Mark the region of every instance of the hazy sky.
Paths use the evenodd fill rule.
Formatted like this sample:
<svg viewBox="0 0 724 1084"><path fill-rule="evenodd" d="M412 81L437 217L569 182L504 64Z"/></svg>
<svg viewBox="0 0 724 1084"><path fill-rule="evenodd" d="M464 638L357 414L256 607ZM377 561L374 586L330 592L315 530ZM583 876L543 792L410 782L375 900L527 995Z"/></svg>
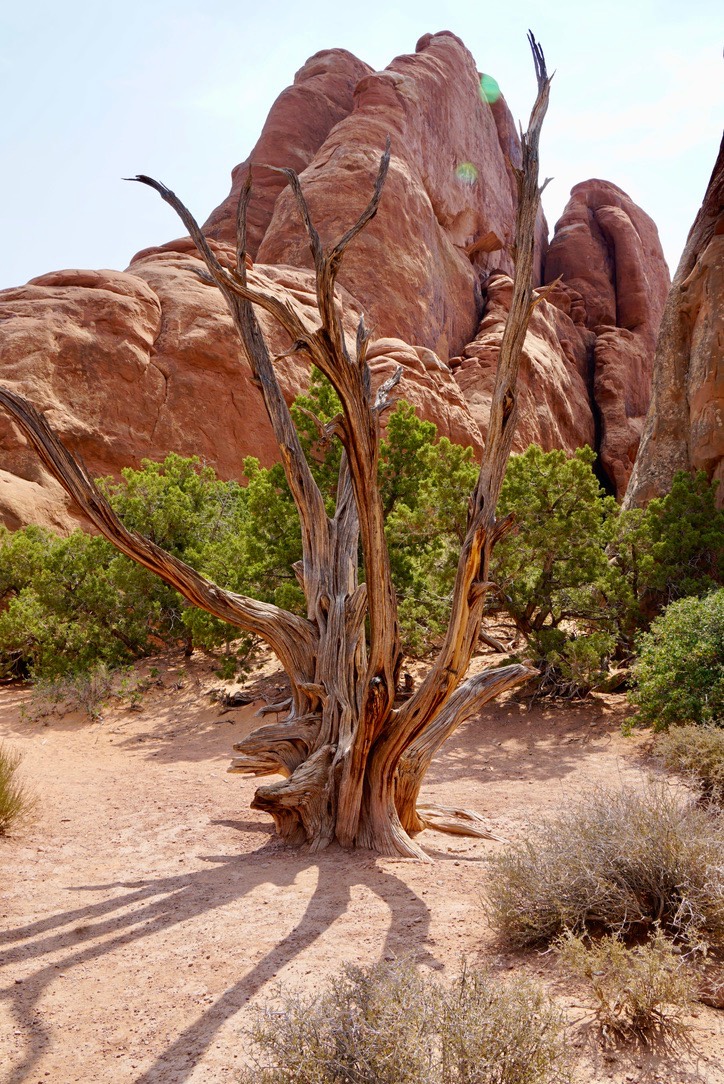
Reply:
<svg viewBox="0 0 724 1084"><path fill-rule="evenodd" d="M49 270L72 267L125 267L136 250L180 234L172 212L151 191L119 179L140 172L154 175L176 190L202 221L228 191L230 170L253 147L271 103L310 54L324 48L344 46L377 69L401 53L412 52L421 34L449 28L466 42L481 69L496 77L516 117L527 121L535 87L526 34L529 25L543 45L550 70L556 70L549 113L543 133L542 174L555 177L543 199L551 230L575 183L593 176L611 180L629 193L657 222L672 273L703 195L721 139L724 20L719 0L571 2L465 1L345 4L343 0L126 0L114 3L26 0L0 12L3 167L0 171L0 287L16 285Z"/></svg>

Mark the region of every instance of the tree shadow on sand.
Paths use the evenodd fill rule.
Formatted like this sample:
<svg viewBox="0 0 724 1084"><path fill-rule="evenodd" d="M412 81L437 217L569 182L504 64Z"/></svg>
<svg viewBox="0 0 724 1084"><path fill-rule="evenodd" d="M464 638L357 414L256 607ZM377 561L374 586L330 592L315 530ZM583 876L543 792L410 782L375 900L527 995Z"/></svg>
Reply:
<svg viewBox="0 0 724 1084"><path fill-rule="evenodd" d="M7 1084L23 1084L53 1039L49 1026L40 1019L37 1005L50 983L63 971L97 960L129 944L135 944L242 898L264 883L281 889L292 885L303 869L318 868L317 885L298 924L176 1037L148 1068L136 1078L135 1084L151 1084L161 1079L181 1082L188 1078L222 1026L279 971L315 941L348 909L355 886L364 885L386 902L390 910L390 922L381 954L401 951L410 939L410 926L414 924L414 945L418 951L428 937L430 916L426 904L402 881L362 854L355 863L340 862L333 850L317 855L277 850L273 843L249 855L204 856L205 868L175 876L81 886L80 891L114 892L112 897L93 904L57 913L23 927L0 934L0 969L15 964L37 964L37 969L17 984L13 979L0 990L0 997L8 1001L18 1028L29 1038L24 1058L5 1078ZM262 867L258 859L270 858ZM428 954L428 963L439 966Z"/></svg>

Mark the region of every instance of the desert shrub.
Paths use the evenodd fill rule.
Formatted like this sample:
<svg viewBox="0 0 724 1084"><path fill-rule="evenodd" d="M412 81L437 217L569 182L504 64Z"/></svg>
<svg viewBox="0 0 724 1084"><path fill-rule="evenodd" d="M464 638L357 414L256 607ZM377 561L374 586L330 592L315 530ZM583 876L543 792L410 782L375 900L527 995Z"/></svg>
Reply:
<svg viewBox="0 0 724 1084"><path fill-rule="evenodd" d="M649 785L642 793L627 788L617 792L597 791L532 829L529 838L491 859L491 882L487 892L494 924L505 939L517 947L545 943L568 931L577 934L613 933L623 938L646 936L658 923L665 935L685 942L705 941L715 949L724 949L724 823L709 811L686 802L665 787Z"/></svg>
<svg viewBox="0 0 724 1084"><path fill-rule="evenodd" d="M710 483L703 471L695 474L679 471L674 477L670 492L663 497L652 499L645 508L622 512L613 545L617 563L624 574L631 591L631 599L637 624L644 624L673 601L684 597L705 595L724 583L724 549L721 540L724 535L724 510L716 507L716 483Z"/></svg>
<svg viewBox="0 0 724 1084"><path fill-rule="evenodd" d="M6 834L13 825L22 819L31 811L32 802L26 790L17 778L17 771L20 761L20 757L5 746L0 744L0 835Z"/></svg>
<svg viewBox="0 0 724 1084"><path fill-rule="evenodd" d="M608 669L608 659L616 645L617 622L622 586L620 573L607 557L606 548L612 537L618 509L615 501L604 494L593 471L595 453L588 447L580 449L570 458L561 450L546 452L534 445L509 461L499 503L499 514L514 514L517 528L494 549L490 575L498 586L498 599L490 601L506 610L529 643L534 662L542 672L541 689L553 694L570 695L585 693L602 682Z"/></svg>
<svg viewBox="0 0 724 1084"><path fill-rule="evenodd" d="M118 670L112 670L103 662L99 662L87 669L58 675L50 678L41 676L34 683L32 700L28 712L31 718L39 719L51 714L65 714L76 711L84 713L92 720L100 719L104 708L114 692L114 676L118 675ZM121 679L122 685L126 679Z"/></svg>
<svg viewBox="0 0 724 1084"><path fill-rule="evenodd" d="M64 539L33 526L13 533L0 528L0 675L28 676L50 681L70 675L89 672L101 664L115 669L166 646L193 645L212 647L237 637L239 631L187 605L179 594L99 537L76 531ZM124 470L122 482L100 481L115 509L129 527L139 530L204 572L207 565L219 566L228 555L228 539L239 537L245 514L245 492L235 483L222 483L196 460L171 455L162 464L144 461L141 470ZM243 568L243 554L238 563L226 566L220 582L239 590L239 568Z"/></svg>
<svg viewBox="0 0 724 1084"><path fill-rule="evenodd" d="M657 730L664 729L671 724L704 724L721 722L724 718L724 589L720 589L701 599L690 597L673 602L639 639L639 655L633 670L635 684L629 698L638 709L638 720L652 725Z"/></svg>
<svg viewBox="0 0 724 1084"><path fill-rule="evenodd" d="M696 976L677 947L657 929L650 941L629 948L617 937L608 935L598 940L587 941L570 933L559 939L556 946L561 963L578 978L585 980L593 998L595 1015L604 1035L649 1042L676 1038L683 1030L682 1016L691 1008L696 992Z"/></svg>
<svg viewBox="0 0 724 1084"><path fill-rule="evenodd" d="M366 1084L549 1084L569 1080L562 1034L562 1018L538 990L527 982L501 982L488 975L465 972L448 988L421 974L408 962L363 969L349 966L316 998L288 997L281 1009L269 1008L261 1012L250 1034L254 1044L254 1068L242 1073L242 1081L257 1084L331 1084L344 1081Z"/></svg>
<svg viewBox="0 0 724 1084"><path fill-rule="evenodd" d="M690 725L673 727L658 736L654 749L663 759L668 768L688 776L701 790L704 796L719 803L724 802L724 727Z"/></svg>

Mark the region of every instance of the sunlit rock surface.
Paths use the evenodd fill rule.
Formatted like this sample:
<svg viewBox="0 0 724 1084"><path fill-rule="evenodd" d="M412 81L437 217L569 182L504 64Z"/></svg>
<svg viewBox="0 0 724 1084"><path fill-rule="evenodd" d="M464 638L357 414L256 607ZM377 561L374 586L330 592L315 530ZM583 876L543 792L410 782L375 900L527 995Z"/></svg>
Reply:
<svg viewBox="0 0 724 1084"><path fill-rule="evenodd" d="M500 339L510 297L520 139L505 101L455 34L423 35L416 48L378 73L343 49L317 52L276 100L255 149L232 173L232 189L203 227L221 262L232 263L237 197L250 165L254 187L249 219L251 278L272 283L312 314L315 300L309 246L284 176L264 167L288 165L300 172L302 187L324 243L334 241L353 223L369 199L388 135L393 158L378 215L350 247L339 278L347 331L353 336L361 313L373 332L369 357L375 386L403 366L400 393L451 439L482 451ZM174 452L198 455L226 478L240 478L246 454L271 464L277 453L262 403L220 295L194 273L201 266L188 237L137 254L126 271L57 271L0 294L0 381L28 396L95 475L118 474L121 467ZM653 222L617 188L600 180L577 185L549 248L542 212L537 227L535 286L548 285L531 321L522 371L518 450L534 439L546 448L595 445L613 487L620 495L626 486L648 402L652 356L668 278ZM13 528L32 519L64 530L73 522L73 512L9 421L0 417L0 517ZM308 386L308 371L298 357L276 363L286 399ZM291 346L282 332L259 314L275 354Z"/></svg>
<svg viewBox="0 0 724 1084"><path fill-rule="evenodd" d="M652 497L666 493L677 470L703 470L718 483L717 500L724 506L724 145L723 141L701 208L692 227L664 311L654 364L653 395L639 454L626 498L627 506L643 505Z"/></svg>

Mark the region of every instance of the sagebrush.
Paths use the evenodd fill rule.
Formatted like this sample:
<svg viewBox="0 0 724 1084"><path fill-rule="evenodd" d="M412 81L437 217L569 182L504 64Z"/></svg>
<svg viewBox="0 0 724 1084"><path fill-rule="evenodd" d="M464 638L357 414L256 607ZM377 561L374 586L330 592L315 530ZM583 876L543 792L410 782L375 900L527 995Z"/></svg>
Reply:
<svg viewBox="0 0 724 1084"><path fill-rule="evenodd" d="M724 803L724 727L690 725L673 727L656 737L655 750L663 759L668 768L683 774L701 790L703 796L720 804Z"/></svg>
<svg viewBox="0 0 724 1084"><path fill-rule="evenodd" d="M448 987L403 961L364 969L347 966L318 997L290 996L260 1012L250 1034L253 1045L253 1066L241 1074L244 1084L471 1084L563 1084L570 1081L561 1014L536 987L524 980L502 980L487 973L465 971Z"/></svg>
<svg viewBox="0 0 724 1084"><path fill-rule="evenodd" d="M532 829L528 839L492 858L488 899L493 923L507 942L519 947L547 943L566 932L595 934L612 933L625 939L646 936L658 926L670 938L686 943L706 942L714 951L724 949L724 822L712 812L684 799L664 786L651 784L640 792L627 787L617 791L598 790Z"/></svg>
<svg viewBox="0 0 724 1084"><path fill-rule="evenodd" d="M684 1031L683 1017L692 1006L696 991L696 974L679 949L657 929L649 941L630 947L626 946L619 937L607 935L598 940L588 941L568 933L558 941L556 946L559 958L566 969L585 982L593 1001L595 1017L606 1038L618 1036L624 1039L637 1039L647 1043L676 1040Z"/></svg>
<svg viewBox="0 0 724 1084"><path fill-rule="evenodd" d="M0 744L0 835L6 834L12 826L22 820L31 812L33 805L32 799L18 778L17 772L20 762L20 756L5 746Z"/></svg>

